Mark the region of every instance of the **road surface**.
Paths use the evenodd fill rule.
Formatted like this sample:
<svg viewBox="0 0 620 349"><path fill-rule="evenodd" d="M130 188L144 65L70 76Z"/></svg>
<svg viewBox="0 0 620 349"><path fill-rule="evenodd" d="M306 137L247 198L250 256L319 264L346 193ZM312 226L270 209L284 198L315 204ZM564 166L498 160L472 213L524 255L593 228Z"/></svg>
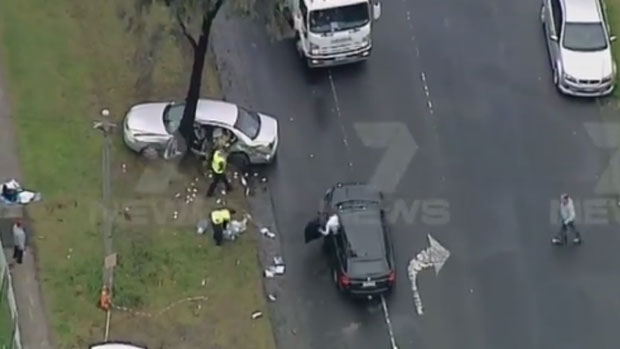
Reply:
<svg viewBox="0 0 620 349"><path fill-rule="evenodd" d="M570 192L578 203L603 198L593 191L613 152L598 148L583 127L586 122L602 123L613 112L602 101L586 102L559 96L553 87L539 16L541 3L536 0L514 1L423 1L400 0L384 2L382 17L375 27L373 55L368 63L312 73L305 73L290 41L270 41L265 31L248 20L223 22L217 30L229 38L228 67L245 80L233 84L229 98L279 117L281 140L277 163L270 173L271 192L287 265L286 285L296 296L292 307L300 324L296 334L312 348L390 348L390 335L401 348L431 349L480 348L618 348L620 333L614 327L620 320L620 280L616 275L620 265L616 252L620 246L611 209L604 213L610 224L581 224L585 242L580 248L552 248L549 240L558 227L552 222L552 203L562 192ZM349 302L336 293L318 244L303 244L303 227L318 210L318 202L327 187L339 181L370 180L384 151L365 146L355 130L362 123L398 122L412 134L419 148L389 201L402 208L437 200L449 203L449 219L431 222L419 211L392 217L397 261L398 288L387 301L388 315L379 304L361 305ZM425 271L417 277L425 311L423 316L416 315L407 270L408 261L428 245L426 234L430 233L452 253L439 275Z"/></svg>

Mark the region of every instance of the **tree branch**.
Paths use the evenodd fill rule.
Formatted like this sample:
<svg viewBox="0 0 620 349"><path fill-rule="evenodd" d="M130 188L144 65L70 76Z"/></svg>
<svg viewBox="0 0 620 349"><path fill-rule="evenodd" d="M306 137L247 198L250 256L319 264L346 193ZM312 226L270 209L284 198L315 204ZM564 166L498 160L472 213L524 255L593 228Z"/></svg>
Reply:
<svg viewBox="0 0 620 349"><path fill-rule="evenodd" d="M185 24L180 15L177 14L176 18L181 28L183 34L188 40L193 49L196 50L197 48L197 43L193 36L189 33Z"/></svg>

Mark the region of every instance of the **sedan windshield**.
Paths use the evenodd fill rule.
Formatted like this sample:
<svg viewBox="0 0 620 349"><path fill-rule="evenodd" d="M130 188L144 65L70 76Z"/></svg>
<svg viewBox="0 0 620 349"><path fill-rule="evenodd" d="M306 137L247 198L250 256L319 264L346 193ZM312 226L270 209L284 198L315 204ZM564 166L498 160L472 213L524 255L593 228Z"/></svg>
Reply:
<svg viewBox="0 0 620 349"><path fill-rule="evenodd" d="M312 32L321 34L330 32L354 29L366 25L369 21L369 8L367 2L358 4L321 10L317 10L310 12L310 31Z"/></svg>
<svg viewBox="0 0 620 349"><path fill-rule="evenodd" d="M166 130L169 134L173 134L177 131L180 126L181 120L182 119L185 107L185 104L170 104L164 109L163 116L163 120Z"/></svg>
<svg viewBox="0 0 620 349"><path fill-rule="evenodd" d="M252 140L256 139L259 133L261 124L259 115L257 113L249 111L241 107L238 107L238 116L236 121L234 127L240 131Z"/></svg>
<svg viewBox="0 0 620 349"><path fill-rule="evenodd" d="M607 48L607 42L605 32L602 23L571 23L569 22L565 24L563 44L564 48L575 51L599 51Z"/></svg>

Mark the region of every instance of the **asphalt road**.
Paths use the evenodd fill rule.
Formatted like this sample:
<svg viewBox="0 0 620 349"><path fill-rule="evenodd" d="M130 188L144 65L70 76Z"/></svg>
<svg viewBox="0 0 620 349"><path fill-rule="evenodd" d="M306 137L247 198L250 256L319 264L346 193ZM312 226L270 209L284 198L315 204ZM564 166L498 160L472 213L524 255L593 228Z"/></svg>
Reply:
<svg viewBox="0 0 620 349"><path fill-rule="evenodd" d="M550 246L550 237L559 229L552 221L552 202L563 192L570 192L579 203L604 197L593 191L613 152L597 148L585 129L584 123L606 121L613 112L600 101L587 102L559 96L553 87L539 19L539 0L514 1L397 1L383 3L383 15L374 30L374 51L368 63L312 73L305 72L290 41L269 41L264 31L246 20L221 23L218 35L229 38L229 69L245 79L234 83L231 99L279 117L281 141L277 164L270 170L270 186L287 266L286 287L296 294L292 305L300 327L296 333L312 348L390 348L391 333L400 348L491 348L618 348L620 335L615 326L620 320L620 281L617 277L620 261L615 255L620 245L613 209L597 213L610 220L609 224L581 224L585 245L560 249ZM351 303L336 293L318 246L303 244L303 227L316 211L325 189L339 181L370 180L384 151L364 146L355 129L362 123L396 122L409 130L419 148L389 201L412 207L435 199L450 203L447 222L429 222L420 211L397 217L392 224L396 249L398 288L387 301L390 327L380 304L363 305ZM427 245L426 234L433 234L452 254L440 274L425 270L418 279L425 314L416 315L406 264Z"/></svg>

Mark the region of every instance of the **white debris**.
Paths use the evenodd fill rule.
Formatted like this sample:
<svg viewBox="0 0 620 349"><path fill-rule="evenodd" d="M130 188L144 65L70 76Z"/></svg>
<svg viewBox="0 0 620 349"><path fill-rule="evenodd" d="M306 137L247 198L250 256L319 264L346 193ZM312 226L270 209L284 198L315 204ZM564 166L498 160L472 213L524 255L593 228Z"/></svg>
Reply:
<svg viewBox="0 0 620 349"><path fill-rule="evenodd" d="M275 256L273 259L273 264L277 266L284 265L284 262L282 257L280 256Z"/></svg>
<svg viewBox="0 0 620 349"><path fill-rule="evenodd" d="M202 286L205 286L206 284L206 279L203 279L201 283Z"/></svg>
<svg viewBox="0 0 620 349"><path fill-rule="evenodd" d="M222 196L225 196L227 194L226 190L222 190L221 193Z"/></svg>
<svg viewBox="0 0 620 349"><path fill-rule="evenodd" d="M310 153L312 154L309 154L310 159L311 158L314 158L314 154Z"/></svg>
<svg viewBox="0 0 620 349"><path fill-rule="evenodd" d="M256 312L252 313L252 319L257 319L263 316L262 312L258 311L254 311Z"/></svg>
<svg viewBox="0 0 620 349"><path fill-rule="evenodd" d="M197 225L197 234L204 234L207 229L208 229L209 225L209 221L206 219L200 219Z"/></svg>
<svg viewBox="0 0 620 349"><path fill-rule="evenodd" d="M269 268L264 270L264 276L267 278L273 278L275 276L275 272L273 271Z"/></svg>
<svg viewBox="0 0 620 349"><path fill-rule="evenodd" d="M283 265L277 265L279 266L272 267L273 272L278 275L283 275L285 272L285 266Z"/></svg>
<svg viewBox="0 0 620 349"><path fill-rule="evenodd" d="M265 183L266 181L267 183L267 178L265 177L264 176L261 180L261 182Z"/></svg>
<svg viewBox="0 0 620 349"><path fill-rule="evenodd" d="M268 294L268 299L273 302L277 301L276 300L276 296L272 294Z"/></svg>
<svg viewBox="0 0 620 349"><path fill-rule="evenodd" d="M253 175L254 177L258 177L259 173L258 175L258 172L254 172Z"/></svg>
<svg viewBox="0 0 620 349"><path fill-rule="evenodd" d="M181 197L181 193L176 193L175 196L175 198L180 198Z"/></svg>
<svg viewBox="0 0 620 349"><path fill-rule="evenodd" d="M272 239L276 237L277 236L268 229L269 228L263 227L265 228L261 228L260 231L261 235L263 235L267 237Z"/></svg>

